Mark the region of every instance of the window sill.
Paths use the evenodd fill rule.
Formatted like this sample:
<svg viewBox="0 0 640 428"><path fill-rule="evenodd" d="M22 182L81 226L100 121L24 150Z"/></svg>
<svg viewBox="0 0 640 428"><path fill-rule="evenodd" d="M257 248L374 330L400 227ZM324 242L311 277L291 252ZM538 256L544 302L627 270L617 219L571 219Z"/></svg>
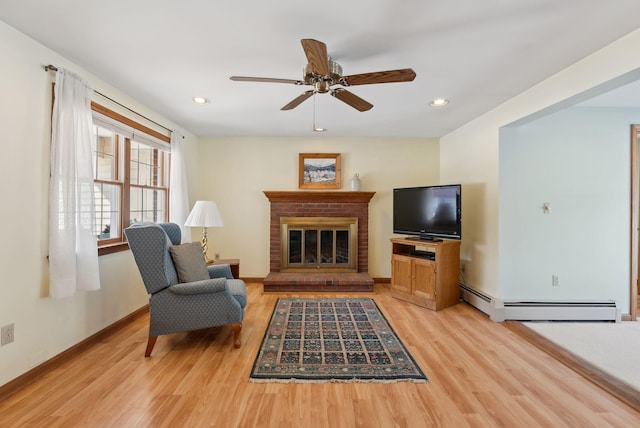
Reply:
<svg viewBox="0 0 640 428"><path fill-rule="evenodd" d="M129 247L127 242L121 242L119 243L111 244L100 246L98 249L98 255L100 256L119 252L129 250Z"/></svg>

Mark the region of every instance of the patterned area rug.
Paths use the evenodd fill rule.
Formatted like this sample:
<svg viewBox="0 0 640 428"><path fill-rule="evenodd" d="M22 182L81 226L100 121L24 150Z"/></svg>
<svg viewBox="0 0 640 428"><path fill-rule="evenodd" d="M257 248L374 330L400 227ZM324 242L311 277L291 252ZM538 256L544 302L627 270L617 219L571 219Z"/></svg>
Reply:
<svg viewBox="0 0 640 428"><path fill-rule="evenodd" d="M395 382L402 381L427 382L426 378L372 299L368 298L280 298L277 302L250 376L252 382Z"/></svg>

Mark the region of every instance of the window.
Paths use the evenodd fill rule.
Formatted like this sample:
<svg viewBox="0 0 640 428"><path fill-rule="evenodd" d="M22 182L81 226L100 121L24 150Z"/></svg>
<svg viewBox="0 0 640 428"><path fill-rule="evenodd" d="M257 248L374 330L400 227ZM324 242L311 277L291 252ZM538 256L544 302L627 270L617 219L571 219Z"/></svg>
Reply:
<svg viewBox="0 0 640 428"><path fill-rule="evenodd" d="M126 249L123 230L131 224L141 221L164 222L168 220L170 152L168 143L169 138L100 105L92 103L95 139L95 146L93 151L94 173L94 191L96 215L96 235L98 239L99 255Z"/></svg>

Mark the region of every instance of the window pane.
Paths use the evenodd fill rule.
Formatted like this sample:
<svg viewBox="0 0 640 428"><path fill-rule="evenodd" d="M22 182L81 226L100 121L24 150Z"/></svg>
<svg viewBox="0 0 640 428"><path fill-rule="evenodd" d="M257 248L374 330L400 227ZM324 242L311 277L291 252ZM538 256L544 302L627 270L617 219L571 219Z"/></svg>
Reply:
<svg viewBox="0 0 640 428"><path fill-rule="evenodd" d="M117 181L116 172L116 152L115 148L116 136L112 131L94 125L94 130L96 137L96 146L93 151L94 170L95 178L99 180L113 181Z"/></svg>
<svg viewBox="0 0 640 428"><path fill-rule="evenodd" d="M138 143L132 140L131 145L131 184L145 186L157 186L158 184L159 173L158 158L160 151L144 144Z"/></svg>
<svg viewBox="0 0 640 428"><path fill-rule="evenodd" d="M94 183L95 219L96 234L99 240L118 238L120 229L120 186L111 184L98 183Z"/></svg>
<svg viewBox="0 0 640 428"><path fill-rule="evenodd" d="M130 196L130 224L142 221L161 222L167 222L166 218L165 205L166 195L164 190L140 188L138 187L131 187Z"/></svg>
<svg viewBox="0 0 640 428"><path fill-rule="evenodd" d="M158 174L159 180L158 186L163 187L169 187L169 175L170 167L169 169L170 161L170 152L159 151L159 170Z"/></svg>

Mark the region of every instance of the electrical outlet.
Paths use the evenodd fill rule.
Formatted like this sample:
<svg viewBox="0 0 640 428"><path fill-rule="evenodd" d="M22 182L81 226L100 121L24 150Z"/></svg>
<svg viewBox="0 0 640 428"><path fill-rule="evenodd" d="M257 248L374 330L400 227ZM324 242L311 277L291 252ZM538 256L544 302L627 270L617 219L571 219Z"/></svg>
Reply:
<svg viewBox="0 0 640 428"><path fill-rule="evenodd" d="M14 323L4 326L0 329L0 346L3 346L10 343L14 341Z"/></svg>
<svg viewBox="0 0 640 428"><path fill-rule="evenodd" d="M557 275L552 275L552 286L559 286L559 276Z"/></svg>

